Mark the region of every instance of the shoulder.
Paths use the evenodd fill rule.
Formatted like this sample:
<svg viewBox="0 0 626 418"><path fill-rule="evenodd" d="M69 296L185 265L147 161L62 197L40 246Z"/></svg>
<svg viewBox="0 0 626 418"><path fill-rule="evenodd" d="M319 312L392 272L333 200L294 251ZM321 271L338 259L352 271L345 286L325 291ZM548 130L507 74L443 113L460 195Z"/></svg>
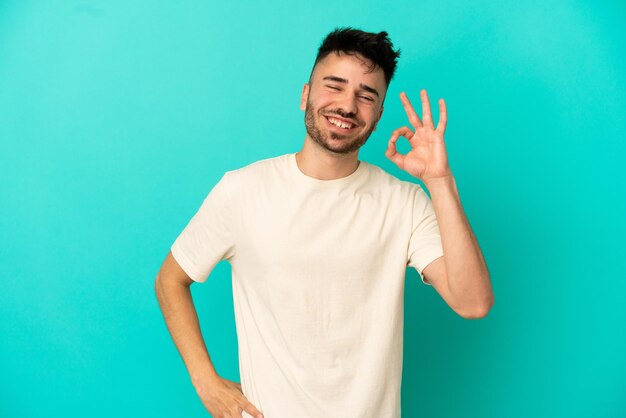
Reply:
<svg viewBox="0 0 626 418"><path fill-rule="evenodd" d="M225 172L223 179L229 184L231 188L238 190L252 190L257 189L262 186L264 187L272 183L278 179L282 179L288 176L290 154L283 155L267 158L255 161L239 168L233 169Z"/></svg>
<svg viewBox="0 0 626 418"><path fill-rule="evenodd" d="M416 194L424 193L422 186L416 182L403 180L386 171L382 168L372 163L366 162L372 184L376 187L391 193L396 193L404 195L408 197L414 198Z"/></svg>
<svg viewBox="0 0 626 418"><path fill-rule="evenodd" d="M245 180L261 176L283 170L287 167L289 154L282 155L258 160L241 167L227 171L224 176L229 178L229 180L234 181L241 179Z"/></svg>

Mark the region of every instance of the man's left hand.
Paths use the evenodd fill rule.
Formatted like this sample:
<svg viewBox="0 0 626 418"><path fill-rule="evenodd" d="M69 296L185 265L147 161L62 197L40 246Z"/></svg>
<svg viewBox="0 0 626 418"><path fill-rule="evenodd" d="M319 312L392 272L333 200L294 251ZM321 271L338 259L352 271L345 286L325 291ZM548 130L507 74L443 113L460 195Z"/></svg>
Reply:
<svg viewBox="0 0 626 418"><path fill-rule="evenodd" d="M440 115L437 129L434 128L430 105L426 90L421 90L423 122L419 118L404 91L400 95L403 106L414 131L405 126L394 130L388 144L385 155L401 169L418 178L425 183L432 180L452 176L449 166L444 140L444 136L447 120L447 111L444 99L439 99ZM412 148L405 156L397 151L396 142L400 136L407 138Z"/></svg>

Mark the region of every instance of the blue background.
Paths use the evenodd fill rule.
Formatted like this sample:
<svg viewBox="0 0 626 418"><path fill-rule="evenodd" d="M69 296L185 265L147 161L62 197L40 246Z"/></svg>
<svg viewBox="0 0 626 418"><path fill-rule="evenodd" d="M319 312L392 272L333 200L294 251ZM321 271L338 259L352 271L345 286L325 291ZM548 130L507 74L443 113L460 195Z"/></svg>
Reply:
<svg viewBox="0 0 626 418"><path fill-rule="evenodd" d="M383 156L391 130L407 123L398 96L403 89L417 103L419 89L427 88L432 102L445 97L450 115L445 143L466 213L481 245L491 273L497 303L486 318L474 322L457 316L431 287L422 285L415 270L407 271L402 411L405 418L621 417L626 416L625 251L624 162L626 117L626 7L623 2L559 1L360 1L291 3L103 1L0 1L0 269L0 417L207 417L166 328L153 291L154 279L169 247L223 173L260 159L300 150L305 132L298 100L321 39L334 27L348 25L370 31L386 30L402 53L380 125L359 156L405 180L412 179ZM221 377L239 381L229 264L221 261L206 284L191 287L209 351Z"/></svg>

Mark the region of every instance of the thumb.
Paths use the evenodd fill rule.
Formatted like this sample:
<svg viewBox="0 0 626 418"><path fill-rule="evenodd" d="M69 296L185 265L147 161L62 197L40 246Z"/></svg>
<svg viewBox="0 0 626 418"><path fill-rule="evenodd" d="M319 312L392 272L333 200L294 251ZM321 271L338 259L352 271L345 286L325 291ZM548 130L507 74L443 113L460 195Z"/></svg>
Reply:
<svg viewBox="0 0 626 418"><path fill-rule="evenodd" d="M404 156L397 151L396 144L397 137L392 137L388 142L388 146L385 152L385 156L393 162L400 168L402 169Z"/></svg>

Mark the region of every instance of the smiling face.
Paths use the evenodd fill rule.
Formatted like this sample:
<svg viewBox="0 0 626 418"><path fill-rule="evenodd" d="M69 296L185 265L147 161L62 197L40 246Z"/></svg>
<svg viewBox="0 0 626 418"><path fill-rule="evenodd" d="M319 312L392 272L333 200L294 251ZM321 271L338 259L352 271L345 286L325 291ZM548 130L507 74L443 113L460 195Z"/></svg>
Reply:
<svg viewBox="0 0 626 418"><path fill-rule="evenodd" d="M387 88L383 70L378 67L370 72L370 62L358 55L350 55L335 52L330 54L316 64L309 84L305 84L302 94L300 108L305 111L305 123L308 137L321 147L333 153L346 154L357 151L364 144L375 129L383 110L383 103Z"/></svg>

